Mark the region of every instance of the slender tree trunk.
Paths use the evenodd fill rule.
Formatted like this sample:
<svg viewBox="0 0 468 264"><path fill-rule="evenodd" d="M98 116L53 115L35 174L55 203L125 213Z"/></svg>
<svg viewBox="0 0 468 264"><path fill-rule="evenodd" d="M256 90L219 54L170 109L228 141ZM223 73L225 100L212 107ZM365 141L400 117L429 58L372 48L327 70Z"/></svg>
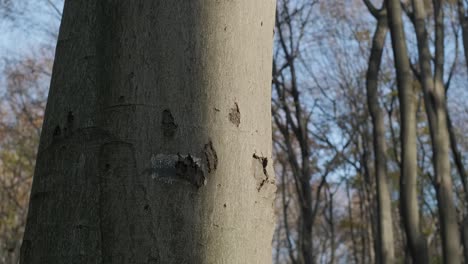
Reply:
<svg viewBox="0 0 468 264"><path fill-rule="evenodd" d="M375 263L376 254L379 250L378 249L378 217L377 209L378 205L375 199L377 198L376 183L371 172L372 164L371 160L370 140L371 136L369 133L367 122L365 122L360 126L362 127L361 136L360 136L362 144L361 164L364 177L363 185L362 189L364 190L362 203L364 216L362 217L363 221L369 223L365 228L367 236L366 239L368 244L365 248L374 250L366 250L368 258L368 263Z"/></svg>
<svg viewBox="0 0 468 264"><path fill-rule="evenodd" d="M297 262L306 264L315 263L313 251L313 241L312 234L313 228L314 214L312 210L312 193L310 184L311 176L310 153L309 139L307 126L308 119L300 100L298 80L295 61L296 59L295 51L290 47L294 46L293 39L288 37L284 32L280 21L282 20L277 11L276 16L276 28L280 46L288 65L287 67L291 82L290 86L287 92L291 94L294 104L290 107L283 96L281 99L282 108L286 116L287 123L285 127L277 122L280 127L283 126L281 130L286 142L289 160L292 165L299 199L300 216L299 227L300 232L298 246L298 253ZM299 145L299 155L296 155L296 150L288 139L291 132L292 132ZM286 26L289 30L289 34L292 34L293 23L287 9L286 12ZM286 92L286 88L282 87L283 91L277 84L276 88L279 95ZM287 1L282 1L283 8L287 8Z"/></svg>
<svg viewBox="0 0 468 264"><path fill-rule="evenodd" d="M456 137L450 117L450 115L446 109L447 119L448 130L450 137L450 146L452 151L454 162L461 180L464 191L464 215L463 219L461 223L463 252L465 261L468 261L468 180L466 174L465 168L463 163L462 156L458 148Z"/></svg>
<svg viewBox="0 0 468 264"><path fill-rule="evenodd" d="M329 214L330 234L330 264L335 264L336 260L335 259L336 249L335 228L334 209L334 193L333 193L329 190Z"/></svg>
<svg viewBox="0 0 468 264"><path fill-rule="evenodd" d="M462 230L463 248L463 255L465 259L465 263L468 259L468 218L466 215L463 220L462 226Z"/></svg>
<svg viewBox="0 0 468 264"><path fill-rule="evenodd" d="M355 236L354 227L353 211L352 204L353 204L352 199L352 195L351 197L349 182L346 183L346 188L348 203L348 216L351 240L352 242L351 249L354 261L355 264L359 263L358 253L358 249L357 248L358 244L357 240Z"/></svg>
<svg viewBox="0 0 468 264"><path fill-rule="evenodd" d="M360 241L361 247L360 245L361 263L371 263L370 258L370 252L373 247L371 247L370 242L368 243L371 239L369 236L369 226L361 223L367 223L371 219L366 216L368 216L367 212L367 208L365 206L366 201L365 192L365 187L363 182L358 190L359 200L359 212L358 219L360 219L360 228L359 226Z"/></svg>
<svg viewBox="0 0 468 264"><path fill-rule="evenodd" d="M296 264L296 260L294 256L294 252L291 240L291 238L288 220L289 215L288 212L288 207L289 203L286 199L287 192L286 191L287 184L286 181L286 173L287 172L283 171L281 177L281 190L283 217L283 222L284 226L288 252L289 258L292 264ZM287 165L283 165L284 168Z"/></svg>
<svg viewBox="0 0 468 264"><path fill-rule="evenodd" d="M271 158L271 128L270 95L272 36L274 13L274 0L217 1L111 0L66 0L56 57L34 179L27 225L21 252L21 263L271 263L271 241L274 228L273 203L275 189Z"/></svg>
<svg viewBox="0 0 468 264"><path fill-rule="evenodd" d="M373 145L375 156L375 172L377 192L377 222L378 227L377 236L377 259L378 263L394 263L394 245L391 201L388 184L387 173L385 132L384 121L384 115L382 110L379 105L378 96L378 76L380 69L381 60L386 37L388 32L387 19L384 15L378 18L377 27L374 34L372 48L369 60L369 67L367 73L367 99L369 111L372 119L373 127Z"/></svg>
<svg viewBox="0 0 468 264"><path fill-rule="evenodd" d="M465 168L464 166L462 154L458 148L457 138L449 115L448 110L446 110L447 117L447 124L448 130L450 137L450 147L452 152L455 165L455 166L460 177L465 194L465 207L468 212L468 181Z"/></svg>
<svg viewBox="0 0 468 264"><path fill-rule="evenodd" d="M465 207L468 207L468 181L463 163L461 157L460 153L457 146L456 137L452 125L448 111L446 109L447 113L447 119L448 127L450 138L450 143L457 170L461 178L463 185L464 189L465 201ZM463 49L464 47L465 63L468 70L468 17L466 14L466 10L464 6L463 0L458 0L458 12L459 22L462 29ZM462 224L462 234L463 252L465 261L468 261L468 210L466 210L464 218Z"/></svg>
<svg viewBox="0 0 468 264"><path fill-rule="evenodd" d="M461 26L462 32L463 45L465 58L465 63L468 70L468 17L466 13L466 10L464 5L463 0L457 0L458 8L458 14L459 22Z"/></svg>
<svg viewBox="0 0 468 264"><path fill-rule="evenodd" d="M461 263L460 248L460 234L458 226L457 215L453 199L452 183L450 165L450 136L448 132L445 92L443 81L444 47L443 1L433 0L435 23L435 55L434 76L432 73L431 55L428 44L428 38L426 28L426 20L425 7L422 0L413 0L414 19L415 29L417 37L422 84L425 106L428 119L432 144L433 162L435 177L436 191L438 203L441 234L444 263Z"/></svg>
<svg viewBox="0 0 468 264"><path fill-rule="evenodd" d="M428 262L428 252L426 240L420 229L419 207L417 196L417 162L416 139L416 125L414 88L412 84L413 79L411 73L403 26L401 4L399 0L387 0L386 3L388 15L388 19L392 42L397 79L400 108L401 130L400 129L401 151L401 169L400 184L401 200L400 198L401 213L412 258L414 263L423 264Z"/></svg>
<svg viewBox="0 0 468 264"><path fill-rule="evenodd" d="M446 110L447 114L447 124L450 137L450 143L452 152L456 167L460 177L463 184L465 200L465 214L462 226L463 249L464 253L465 261L468 261L468 181L463 163L461 154L458 149L457 144L456 138L450 118L449 110ZM465 58L465 64L468 70L468 17L466 13L466 9L464 5L463 0L457 0L458 10L458 16L462 31L463 47Z"/></svg>
<svg viewBox="0 0 468 264"><path fill-rule="evenodd" d="M312 205L312 201L310 187L310 182L305 180L309 178L308 173L304 173L300 180L301 190L303 190L302 196L304 200L301 204L301 214L302 216L301 229L303 232L302 236L302 240L300 252L302 261L301 263L306 264L310 264L315 263L314 259L313 250L312 226L313 220L312 216L313 214L311 209Z"/></svg>

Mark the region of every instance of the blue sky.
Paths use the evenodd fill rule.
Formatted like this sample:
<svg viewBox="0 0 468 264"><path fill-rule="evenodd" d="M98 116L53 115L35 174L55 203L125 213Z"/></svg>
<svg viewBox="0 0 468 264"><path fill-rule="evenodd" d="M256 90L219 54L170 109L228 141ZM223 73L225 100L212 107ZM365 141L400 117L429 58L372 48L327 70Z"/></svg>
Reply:
<svg viewBox="0 0 468 264"><path fill-rule="evenodd" d="M54 45L55 41L50 33L57 32L60 21L55 10L53 9L48 0L18 0L16 5L15 12L12 18L8 17L0 19L0 31L3 32L0 41L0 58L16 58L19 56L29 54L42 45ZM51 0L61 11L63 4L63 0Z"/></svg>

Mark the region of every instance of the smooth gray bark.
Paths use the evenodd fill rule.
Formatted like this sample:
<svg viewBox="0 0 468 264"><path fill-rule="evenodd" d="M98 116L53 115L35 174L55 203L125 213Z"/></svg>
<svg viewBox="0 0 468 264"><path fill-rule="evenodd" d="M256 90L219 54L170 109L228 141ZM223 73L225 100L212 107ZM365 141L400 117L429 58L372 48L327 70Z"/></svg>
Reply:
<svg viewBox="0 0 468 264"><path fill-rule="evenodd" d="M431 61L431 54L429 49L428 36L426 28L426 18L424 2L421 0L413 0L414 22L418 45L419 58L419 62L421 70L421 80L425 106L428 119L432 144L433 162L435 177L435 185L438 203L440 225L444 263L461 263L460 248L460 235L457 218L457 213L454 205L450 164L450 138L448 130L446 106L445 90L443 82L444 48L443 1L433 0L435 23L435 63L433 68ZM434 74L431 72L434 67Z"/></svg>
<svg viewBox="0 0 468 264"><path fill-rule="evenodd" d="M32 191L27 225L21 252L21 263L271 263L271 241L275 223L273 209L275 188L271 157L271 127L270 96L272 48L275 2L271 0L220 1L216 0L180 1L158 0L66 0L65 5Z"/></svg>
<svg viewBox="0 0 468 264"><path fill-rule="evenodd" d="M386 14L383 12L377 18L378 20L376 29L373 36L372 47L369 59L369 66L366 77L367 99L367 103L373 126L373 146L375 158L375 172L377 192L377 223L378 227L377 236L377 259L378 263L395 263L394 254L393 223L392 218L392 208L388 183L387 170L386 144L384 120L384 115L378 100L378 79L382 55L388 30Z"/></svg>
<svg viewBox="0 0 468 264"><path fill-rule="evenodd" d="M414 263L422 264L429 263L427 243L425 238L421 231L417 193L417 172L416 129L415 94L411 72L403 25L401 4L399 0L387 0L386 4L388 15L389 26L391 35L397 80L398 92L400 107L400 113L401 127L400 131L401 149L400 202L402 218L411 255Z"/></svg>

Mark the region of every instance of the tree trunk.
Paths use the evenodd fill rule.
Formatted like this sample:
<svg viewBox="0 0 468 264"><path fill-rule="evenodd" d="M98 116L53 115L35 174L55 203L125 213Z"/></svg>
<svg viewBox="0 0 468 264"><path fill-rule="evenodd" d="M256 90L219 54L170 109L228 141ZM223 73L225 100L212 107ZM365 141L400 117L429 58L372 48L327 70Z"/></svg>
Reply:
<svg viewBox="0 0 468 264"><path fill-rule="evenodd" d="M443 16L443 1L433 0L435 23L435 56L434 75L432 74L431 55L428 44L428 38L425 24L426 24L425 6L422 0L413 0L414 22L418 45L419 59L421 71L421 77L425 106L429 124L431 139L432 143L433 161L435 176L435 185L438 203L441 234L444 263L461 263L460 248L460 232L458 227L457 214L453 198L452 184L450 164L450 136L448 132L445 92L443 81L444 47Z"/></svg>
<svg viewBox="0 0 468 264"><path fill-rule="evenodd" d="M413 79L411 74L405 36L403 26L401 5L399 0L387 0L386 4L391 35L397 78L398 93L400 105L400 110L401 128L400 132L401 148L401 165L400 188L401 198L400 202L401 208L401 213L413 262L420 264L428 263L428 252L426 240L420 229L419 207L417 196L417 162L416 139L416 119L414 97L414 88L412 84Z"/></svg>
<svg viewBox="0 0 468 264"><path fill-rule="evenodd" d="M369 60L369 66L366 79L367 95L367 102L373 125L373 145L375 156L375 172L377 191L377 216L378 220L377 245L377 257L378 263L394 263L394 248L393 229L391 201L390 196L387 176L386 149L384 119L384 115L382 110L379 105L378 96L378 78L383 50L385 43L386 36L388 32L387 19L384 15L378 18L377 27L373 37L372 49Z"/></svg>
<svg viewBox="0 0 468 264"><path fill-rule="evenodd" d="M464 214L463 219L460 224L461 228L462 236L463 256L464 254L465 261L468 261L468 180L466 176L466 173L462 158L462 155L459 150L457 141L454 129L451 121L450 116L448 109L446 109L447 119L447 123L448 131L450 138L450 145L454 161L456 167L461 180L464 192Z"/></svg>
<svg viewBox="0 0 468 264"><path fill-rule="evenodd" d="M294 23L290 16L289 11L286 11L285 18L276 13L276 27L279 44L287 62L287 69L290 80L290 86L288 90L294 103L291 107L284 96L280 99L287 122L286 126L276 122L285 140L288 158L295 178L300 212L300 220L298 226L300 232L298 240L298 251L297 262L307 264L316 262L313 250L313 238L312 234L315 217L312 208L311 173L312 170L310 160L310 144L308 130L308 118L301 102L296 65L296 56L292 54L296 51L287 48L294 46L294 40L288 34L295 34L291 31ZM287 34L283 33L283 29L280 23L284 18L288 26L289 30ZM299 150L297 153L290 137L290 132L299 145ZM279 94L286 92L286 87L279 87L277 82L275 88ZM282 2L283 8L287 5L287 1ZM280 72L274 67L275 75Z"/></svg>
<svg viewBox="0 0 468 264"><path fill-rule="evenodd" d="M350 183L346 181L346 188L347 200L348 206L347 206L349 226L349 231L351 239L352 244L351 244L352 258L356 264L359 263L358 250L357 248L358 244L355 233L353 214L353 207L352 209L353 202L350 190Z"/></svg>
<svg viewBox="0 0 468 264"><path fill-rule="evenodd" d="M468 70L468 17L466 13L465 8L463 1L464 0L457 0L457 6L459 22L462 30L463 47L465 58L465 63Z"/></svg>
<svg viewBox="0 0 468 264"><path fill-rule="evenodd" d="M20 263L271 263L271 241L274 228L273 204L275 189L271 158L271 132L270 91L274 0L217 1L109 0L98 1L86 0L76 1L66 0L54 68L34 179L27 225L21 252Z"/></svg>

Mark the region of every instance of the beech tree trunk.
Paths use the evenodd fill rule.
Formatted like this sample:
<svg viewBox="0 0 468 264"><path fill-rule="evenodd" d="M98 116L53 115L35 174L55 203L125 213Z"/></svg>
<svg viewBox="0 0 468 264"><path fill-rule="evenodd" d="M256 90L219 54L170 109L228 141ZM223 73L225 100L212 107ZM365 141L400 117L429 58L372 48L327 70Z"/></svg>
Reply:
<svg viewBox="0 0 468 264"><path fill-rule="evenodd" d="M400 112L401 128L400 132L401 148L401 157L400 192L401 196L400 203L402 218L411 255L414 263L423 264L429 262L428 255L427 241L420 229L420 223L417 187L417 163L415 93L413 85L413 77L411 73L408 54L403 26L401 4L399 0L387 0L386 4L388 15L388 19L391 36L397 78L398 94L400 106Z"/></svg>
<svg viewBox="0 0 468 264"><path fill-rule="evenodd" d="M208 0L184 1L154 0L66 0L51 85L32 190L28 219L21 252L21 263L271 263L271 241L274 228L273 200L276 189L271 159L271 98L270 94L273 29L275 0L246 0L230 1Z"/></svg>
<svg viewBox="0 0 468 264"><path fill-rule="evenodd" d="M375 158L375 172L377 192L377 222L378 227L377 236L377 262L382 264L395 262L394 255L393 223L392 218L392 211L390 194L388 185L387 170L387 163L384 118L383 112L379 104L378 87L378 79L382 55L386 37L388 33L387 16L383 11L378 17L377 27L374 33L371 52L369 60L369 67L367 72L366 81L368 109L372 119L373 127L373 146Z"/></svg>
<svg viewBox="0 0 468 264"><path fill-rule="evenodd" d="M413 0L414 22L418 45L419 59L421 71L421 80L424 96L424 101L431 135L433 157L432 157L435 175L435 185L438 203L441 235L444 263L461 263L460 231L458 226L457 215L452 188L452 184L450 164L450 137L448 129L446 106L445 89L443 81L444 55L444 25L443 0L433 0L435 23L435 53L434 74L432 74L432 56L429 49L428 36L426 28L426 21L425 6L423 0Z"/></svg>

